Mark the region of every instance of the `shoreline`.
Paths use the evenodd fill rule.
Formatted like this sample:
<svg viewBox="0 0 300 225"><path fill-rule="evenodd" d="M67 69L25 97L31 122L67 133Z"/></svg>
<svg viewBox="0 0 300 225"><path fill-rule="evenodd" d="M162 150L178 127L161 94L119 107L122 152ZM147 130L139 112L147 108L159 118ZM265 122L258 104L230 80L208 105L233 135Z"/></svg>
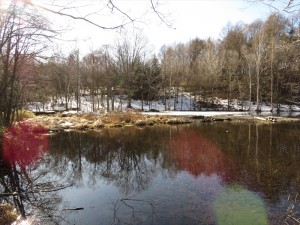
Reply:
<svg viewBox="0 0 300 225"><path fill-rule="evenodd" d="M263 116L251 115L247 112L235 112L213 111L202 111L198 112L184 111L169 111L167 112L147 112L143 113L137 112L111 112L103 115L89 114L64 114L42 115L24 120L24 122L35 123L43 126L51 133L55 132L74 131L79 131L100 130L104 128L119 128L131 126L141 127L159 125L176 125L192 123L196 121L204 123L222 122L223 121L239 123L239 122L250 123L276 123L278 122L283 123L300 122L300 118L296 118L275 116Z"/></svg>

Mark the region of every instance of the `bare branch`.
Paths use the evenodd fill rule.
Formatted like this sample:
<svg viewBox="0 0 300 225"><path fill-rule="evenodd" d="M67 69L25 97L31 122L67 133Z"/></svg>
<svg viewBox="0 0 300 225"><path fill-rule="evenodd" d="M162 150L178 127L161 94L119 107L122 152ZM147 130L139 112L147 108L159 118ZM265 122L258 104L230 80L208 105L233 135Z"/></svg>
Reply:
<svg viewBox="0 0 300 225"><path fill-rule="evenodd" d="M25 4L35 7L37 7L45 11L56 14L62 16L68 17L76 20L80 20L88 23L102 29L107 30L112 30L122 28L127 25L133 22L134 20L131 19L130 22L125 23L118 25L110 27L103 26L96 23L88 19L87 18L87 17L76 16L71 14L61 12L63 11L61 10L57 11L49 8L44 7L40 5L34 4L30 1L32 0L23 0ZM114 8L118 9L118 11L122 12L122 11L115 7ZM128 17L130 18L129 15Z"/></svg>
<svg viewBox="0 0 300 225"><path fill-rule="evenodd" d="M248 2L255 3L253 4L259 3L267 6L274 10L278 11L282 11L287 13L291 13L299 11L300 7L300 3L294 0L284 0L286 1L278 0L271 0L273 1L267 0L248 0Z"/></svg>
<svg viewBox="0 0 300 225"><path fill-rule="evenodd" d="M6 193L2 193L1 192L0 197L13 196L17 196L25 194L33 194L37 193L52 192L57 192L57 191L65 189L73 186L73 184L71 184L64 186L60 186L52 188L44 189L39 189L28 191L20 192Z"/></svg>
<svg viewBox="0 0 300 225"><path fill-rule="evenodd" d="M131 18L128 14L121 10L117 7L115 5L112 1L113 0L109 0L108 4L106 5L111 9L112 13L114 9L115 9L120 12L120 13L126 17L132 22L136 21L135 20Z"/></svg>
<svg viewBox="0 0 300 225"><path fill-rule="evenodd" d="M78 6L73 6L69 4L65 6L61 5L51 4L52 8L49 4L43 5L34 3L30 0L21 0L24 4L32 6L54 14L70 18L76 20L80 20L88 23L99 28L106 30L112 30L122 28L129 24L132 24L136 22L142 22L137 20L137 18L134 18L115 4L113 0L109 0L105 7L101 9L94 12L83 15L73 14L65 11L72 9L74 10L83 7L89 6L90 5ZM90 16L98 13L105 9L109 9L112 14L115 12L124 18L124 21L120 24L109 26L102 25L94 20L87 18ZM157 9L159 4L158 3L159 0L156 3L152 0L147 0L151 2L149 7L157 16L167 27L171 28L171 24L167 21L165 15Z"/></svg>
<svg viewBox="0 0 300 225"><path fill-rule="evenodd" d="M151 6L152 9L163 23L167 25L167 27L171 28L171 24L167 23L165 19L164 18L163 14L157 10L157 3L155 6L153 0L150 0Z"/></svg>

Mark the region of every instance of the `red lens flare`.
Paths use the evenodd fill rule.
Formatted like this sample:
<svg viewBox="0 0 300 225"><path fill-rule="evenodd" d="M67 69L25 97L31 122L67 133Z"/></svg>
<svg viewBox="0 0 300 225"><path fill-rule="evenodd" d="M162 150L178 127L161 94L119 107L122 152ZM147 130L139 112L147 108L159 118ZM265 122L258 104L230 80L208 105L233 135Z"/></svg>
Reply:
<svg viewBox="0 0 300 225"><path fill-rule="evenodd" d="M218 175L222 177L224 181L231 181L234 175L233 171L233 164L231 160L213 143L208 139L200 134L194 131L183 131L173 137L171 141L171 147L174 154L176 160L180 168L181 169L188 172L192 175L196 177L202 174L209 176L213 174Z"/></svg>
<svg viewBox="0 0 300 225"><path fill-rule="evenodd" d="M33 124L21 122L7 129L3 134L3 149L2 147L3 159L4 161L10 164L16 164L23 168L31 165L35 163L41 156L44 152L48 150L48 144L47 129L40 125Z"/></svg>

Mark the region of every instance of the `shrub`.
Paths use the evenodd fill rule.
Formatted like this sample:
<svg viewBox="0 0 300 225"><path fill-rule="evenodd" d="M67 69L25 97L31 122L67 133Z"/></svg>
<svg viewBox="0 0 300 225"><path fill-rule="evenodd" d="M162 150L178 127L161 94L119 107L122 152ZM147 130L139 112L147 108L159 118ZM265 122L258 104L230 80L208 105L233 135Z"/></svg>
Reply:
<svg viewBox="0 0 300 225"><path fill-rule="evenodd" d="M35 117L35 114L32 112L31 111L22 109L23 110L19 110L15 113L14 120L15 121L21 121L28 118L32 118Z"/></svg>
<svg viewBox="0 0 300 225"><path fill-rule="evenodd" d="M32 118L35 117L35 114L32 112L28 110L22 109L21 110L17 110L12 116L11 114L11 122L16 122L21 121L28 118ZM4 130L2 129L4 128L0 127L0 133ZM2 117L4 117L4 113L2 111Z"/></svg>

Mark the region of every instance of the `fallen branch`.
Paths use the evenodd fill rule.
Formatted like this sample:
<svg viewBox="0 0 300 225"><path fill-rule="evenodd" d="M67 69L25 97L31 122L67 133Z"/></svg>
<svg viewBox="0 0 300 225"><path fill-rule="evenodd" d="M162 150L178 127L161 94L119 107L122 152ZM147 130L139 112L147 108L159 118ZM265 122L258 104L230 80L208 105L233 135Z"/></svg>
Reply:
<svg viewBox="0 0 300 225"><path fill-rule="evenodd" d="M76 208L70 208L62 209L64 212L64 210L73 211L80 210L84 210L84 208L83 207L80 207Z"/></svg>

